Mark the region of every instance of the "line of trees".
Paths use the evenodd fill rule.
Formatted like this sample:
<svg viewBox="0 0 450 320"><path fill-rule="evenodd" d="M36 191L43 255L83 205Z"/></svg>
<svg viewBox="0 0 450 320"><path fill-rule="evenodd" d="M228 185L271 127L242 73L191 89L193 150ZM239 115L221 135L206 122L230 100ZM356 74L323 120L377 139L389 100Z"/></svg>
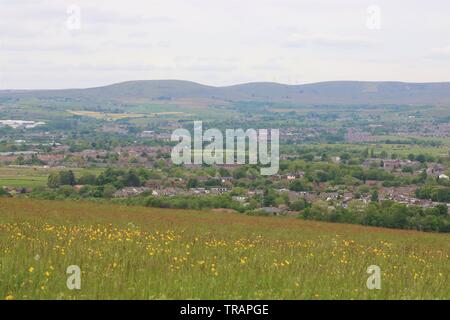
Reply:
<svg viewBox="0 0 450 320"><path fill-rule="evenodd" d="M381 227L404 229L413 229L423 231L446 232L450 232L450 219L447 206L442 204L432 208L428 208L424 209L417 206L408 206L390 201L383 201L379 203L373 202L367 205L359 201L351 202L348 208L338 207L330 207L328 203L324 201L317 201L303 211L301 217L305 219L356 224Z"/></svg>
<svg viewBox="0 0 450 320"><path fill-rule="evenodd" d="M57 188L63 186L73 186L77 184L82 185L90 185L97 186L112 185L117 189L125 187L137 186L141 186L143 182L147 180L149 176L148 170L143 169L135 170L133 169L127 170L108 168L99 175L97 176L91 173L85 173L77 180L72 170L65 170L57 172L53 172L49 175L47 183L48 187L53 188Z"/></svg>
<svg viewBox="0 0 450 320"><path fill-rule="evenodd" d="M426 185L422 187L417 189L415 193L417 198L424 199L430 199L434 201L450 203L450 187L448 187L437 185Z"/></svg>

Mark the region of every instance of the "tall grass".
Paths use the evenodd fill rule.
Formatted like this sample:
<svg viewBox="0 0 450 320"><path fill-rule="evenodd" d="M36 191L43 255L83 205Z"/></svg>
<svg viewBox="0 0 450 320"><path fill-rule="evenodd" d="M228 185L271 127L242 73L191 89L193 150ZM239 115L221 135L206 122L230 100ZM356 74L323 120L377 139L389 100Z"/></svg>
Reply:
<svg viewBox="0 0 450 320"><path fill-rule="evenodd" d="M425 299L450 299L449 270L450 236L446 234L434 234L304 221L288 218L251 217L237 214L158 209L78 202L43 201L20 199L0 199L0 297L11 299ZM71 265L77 265L82 269L81 290L68 290L66 268ZM367 269L371 264L381 267L381 290L370 290L366 288Z"/></svg>

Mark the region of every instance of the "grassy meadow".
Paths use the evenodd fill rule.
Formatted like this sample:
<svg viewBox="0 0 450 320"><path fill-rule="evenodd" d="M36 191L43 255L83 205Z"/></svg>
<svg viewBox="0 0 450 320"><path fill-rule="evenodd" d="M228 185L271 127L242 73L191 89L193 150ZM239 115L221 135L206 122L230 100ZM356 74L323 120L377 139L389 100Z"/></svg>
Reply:
<svg viewBox="0 0 450 320"><path fill-rule="evenodd" d="M48 177L51 172L57 172L61 170L60 168L34 167L22 167L10 166L4 167L0 166L0 187L4 186L33 188L38 187L47 186ZM98 174L104 170L100 168L65 168L65 170L72 170L76 177L80 177L83 173L89 173Z"/></svg>
<svg viewBox="0 0 450 320"><path fill-rule="evenodd" d="M0 298L9 299L450 299L450 235L364 227L353 225L333 224L279 217L253 217L233 213L159 209L79 202L0 198ZM81 269L81 290L69 290L66 285L66 267L77 264ZM370 290L366 288L367 269L371 264L381 267L381 290Z"/></svg>

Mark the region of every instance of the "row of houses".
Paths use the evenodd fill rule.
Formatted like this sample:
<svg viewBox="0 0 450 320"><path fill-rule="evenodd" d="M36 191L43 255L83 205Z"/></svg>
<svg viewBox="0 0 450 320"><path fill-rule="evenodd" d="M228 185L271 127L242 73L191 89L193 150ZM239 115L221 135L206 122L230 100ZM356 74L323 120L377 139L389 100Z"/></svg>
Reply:
<svg viewBox="0 0 450 320"><path fill-rule="evenodd" d="M125 187L115 192L113 196L117 198L132 197L140 195L148 191L152 196L172 196L181 195L185 196L206 195L210 194L213 195L219 195L230 191L230 189L223 187L213 187L208 189L204 188L191 188L187 190L182 188L171 187L158 189L151 189L148 187Z"/></svg>

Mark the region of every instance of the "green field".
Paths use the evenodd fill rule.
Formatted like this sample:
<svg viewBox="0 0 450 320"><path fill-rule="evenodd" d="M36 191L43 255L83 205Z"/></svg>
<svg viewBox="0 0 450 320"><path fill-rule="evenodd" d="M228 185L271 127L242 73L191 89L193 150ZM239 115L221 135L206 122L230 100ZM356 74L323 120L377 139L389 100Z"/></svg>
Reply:
<svg viewBox="0 0 450 320"><path fill-rule="evenodd" d="M167 210L81 202L41 201L24 199L0 198L0 297L7 299L293 299L450 299L450 234L434 234L305 221L292 218L252 217L238 214L180 210ZM381 290L369 290L366 285L367 269L371 264L381 267ZM67 277L66 268L75 264L81 268L81 290L69 290L66 285Z"/></svg>
<svg viewBox="0 0 450 320"><path fill-rule="evenodd" d="M2 186L21 187L30 188L42 186L46 186L49 174L53 171L59 171L63 169L57 168L31 167L16 167L0 167L0 187ZM104 169L92 168L65 168L65 170L72 170L77 178L83 173L91 173L98 174Z"/></svg>
<svg viewBox="0 0 450 320"><path fill-rule="evenodd" d="M450 146L445 146L445 145L437 147L419 145L403 144L396 144L374 143L353 143L331 144L325 144L321 143L316 145L322 148L327 148L345 151L352 150L357 150L362 151L367 148L372 149L377 153L382 153L380 152L386 151L389 155L394 153L401 156L407 156L410 154L426 154L434 156L447 156L450 151Z"/></svg>

